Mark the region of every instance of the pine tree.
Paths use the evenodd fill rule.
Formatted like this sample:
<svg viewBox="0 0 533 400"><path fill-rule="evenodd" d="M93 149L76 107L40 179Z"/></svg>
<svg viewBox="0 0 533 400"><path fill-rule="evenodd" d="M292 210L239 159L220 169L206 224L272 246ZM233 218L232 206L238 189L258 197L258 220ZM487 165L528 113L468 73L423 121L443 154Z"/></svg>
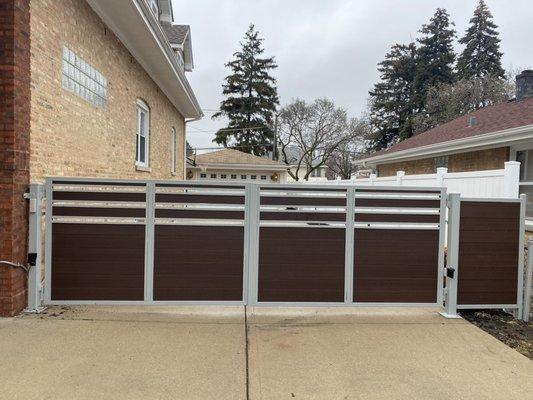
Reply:
<svg viewBox="0 0 533 400"><path fill-rule="evenodd" d="M417 69L416 48L414 42L407 45L395 44L386 55L384 60L378 64L381 81L374 85L374 89L370 91L370 122L374 132L370 145L370 150L378 150L389 147L393 142L412 136L412 118L415 112L413 100L413 85Z"/></svg>
<svg viewBox="0 0 533 400"><path fill-rule="evenodd" d="M498 36L497 26L492 20L492 15L484 1L480 0L472 18L470 20L470 25L466 32L464 37L458 41L466 47L458 59L457 68L459 78L463 79L478 78L484 77L489 75L501 78L504 78L505 72L501 64L501 58L502 54L499 50L499 46L500 40Z"/></svg>
<svg viewBox="0 0 533 400"><path fill-rule="evenodd" d="M453 66L455 59L455 54L453 48L453 41L455 37L455 30L451 27L455 24L449 20L449 15L445 9L437 8L436 12L430 20L429 24L423 26L420 32L423 36L417 40L419 44L418 53L418 60L417 75L415 79L415 87L416 93L415 100L419 112L425 112L426 97L429 88L444 84L452 83L455 79Z"/></svg>
<svg viewBox="0 0 533 400"><path fill-rule="evenodd" d="M239 150L257 155L263 155L272 148L264 145L273 143L272 119L279 101L277 94L276 80L268 73L277 67L273 57L265 58L260 57L264 50L262 46L262 39L252 23L244 37L244 42L241 42L242 49L234 54L234 60L226 64L232 71L223 84L223 94L227 97L220 103L220 111L213 115L213 118L226 117L229 121L226 127L218 131L213 141L226 147L238 146Z"/></svg>

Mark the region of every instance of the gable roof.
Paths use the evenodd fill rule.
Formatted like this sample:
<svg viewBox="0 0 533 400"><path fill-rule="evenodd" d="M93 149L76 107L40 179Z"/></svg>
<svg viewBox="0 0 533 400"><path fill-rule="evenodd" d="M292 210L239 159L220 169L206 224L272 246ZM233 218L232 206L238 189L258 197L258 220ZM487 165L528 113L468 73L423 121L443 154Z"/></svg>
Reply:
<svg viewBox="0 0 533 400"><path fill-rule="evenodd" d="M410 150L414 150L422 147L439 144L443 144L457 140L476 137L488 134L525 126L533 125L533 98L528 98L521 101L512 101L501 103L483 108L475 111L405 140L394 145L389 148L373 153L362 158L358 161L370 162L376 158L391 160L395 159L396 153L407 154ZM477 123L470 125L469 122L473 116Z"/></svg>
<svg viewBox="0 0 533 400"><path fill-rule="evenodd" d="M176 25L166 22L161 21L161 24L166 35L170 43L173 44L183 45L186 39L190 32L190 25Z"/></svg>
<svg viewBox="0 0 533 400"><path fill-rule="evenodd" d="M232 149L225 149L202 154L196 156L196 165L200 166L204 165L217 166L215 165L224 166L254 166L265 167L286 168L286 165L276 161L246 153Z"/></svg>

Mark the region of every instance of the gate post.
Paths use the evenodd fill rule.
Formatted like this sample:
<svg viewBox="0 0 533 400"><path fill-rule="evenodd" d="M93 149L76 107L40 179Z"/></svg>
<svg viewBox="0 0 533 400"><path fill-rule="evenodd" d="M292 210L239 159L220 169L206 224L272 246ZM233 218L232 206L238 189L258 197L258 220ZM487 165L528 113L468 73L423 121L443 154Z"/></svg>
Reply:
<svg viewBox="0 0 533 400"><path fill-rule="evenodd" d="M248 183L245 187L245 269L244 269L247 280L244 291L243 298L245 305L256 305L258 301L258 272L259 250L259 234L260 212L260 187L258 184Z"/></svg>
<svg viewBox="0 0 533 400"><path fill-rule="evenodd" d="M354 251L355 245L354 241L355 231L354 227L355 209L355 186L348 188L346 192L346 215L345 238L345 303L353 303L353 291L354 261Z"/></svg>
<svg viewBox="0 0 533 400"><path fill-rule="evenodd" d="M447 318L461 318L457 313L457 303L458 281L459 265L458 261L459 249L460 207L461 203L460 198L460 193L450 193L448 197L448 242L446 269L446 286L445 311L440 314Z"/></svg>
<svg viewBox="0 0 533 400"><path fill-rule="evenodd" d="M28 264L29 268L28 277L28 296L27 307L25 312L38 313L43 310L42 303L41 266L42 268L42 211L43 187L41 184L30 184L29 201L29 221L28 244Z"/></svg>
<svg viewBox="0 0 533 400"><path fill-rule="evenodd" d="M154 247L155 225L155 213L156 187L154 181L150 181L146 183L145 203L146 201L145 224L145 258L144 281L144 302L153 302L153 289L154 267Z"/></svg>

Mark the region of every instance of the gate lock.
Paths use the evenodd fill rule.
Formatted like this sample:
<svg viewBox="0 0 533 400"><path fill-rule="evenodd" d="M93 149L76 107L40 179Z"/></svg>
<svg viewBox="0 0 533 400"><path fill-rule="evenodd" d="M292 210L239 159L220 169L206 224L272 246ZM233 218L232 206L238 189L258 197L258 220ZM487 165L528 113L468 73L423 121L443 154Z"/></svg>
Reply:
<svg viewBox="0 0 533 400"><path fill-rule="evenodd" d="M454 279L455 275L455 269L451 267L447 267L446 270L446 276L449 278Z"/></svg>

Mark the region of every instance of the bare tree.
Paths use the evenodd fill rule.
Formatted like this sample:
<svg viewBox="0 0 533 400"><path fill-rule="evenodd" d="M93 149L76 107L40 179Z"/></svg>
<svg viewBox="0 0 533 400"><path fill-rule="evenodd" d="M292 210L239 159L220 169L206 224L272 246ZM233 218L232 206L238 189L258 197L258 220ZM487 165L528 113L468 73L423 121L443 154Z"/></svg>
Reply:
<svg viewBox="0 0 533 400"><path fill-rule="evenodd" d="M415 133L420 133L463 115L481 108L509 100L513 96L514 84L513 80L515 75L510 74L513 78L504 79L493 76L486 76L477 78L463 79L451 84L444 84L432 87L428 91L426 102L427 102L427 114L422 114L415 117L413 123Z"/></svg>
<svg viewBox="0 0 533 400"><path fill-rule="evenodd" d="M370 139L372 134L370 126L366 120L353 118L350 122L350 139L343 142L335 149L327 163L329 169L342 179L351 179L352 175L356 172L357 168L354 162L360 156L366 153L367 144Z"/></svg>
<svg viewBox="0 0 533 400"><path fill-rule="evenodd" d="M279 132L278 140L280 144L280 150L282 161L291 166L288 174L296 181L301 179L308 180L312 173L326 164L336 149L351 139L353 134L351 125L348 120L346 111L335 106L333 102L327 99L318 99L309 105L303 100L297 99L282 109L279 120Z"/></svg>

